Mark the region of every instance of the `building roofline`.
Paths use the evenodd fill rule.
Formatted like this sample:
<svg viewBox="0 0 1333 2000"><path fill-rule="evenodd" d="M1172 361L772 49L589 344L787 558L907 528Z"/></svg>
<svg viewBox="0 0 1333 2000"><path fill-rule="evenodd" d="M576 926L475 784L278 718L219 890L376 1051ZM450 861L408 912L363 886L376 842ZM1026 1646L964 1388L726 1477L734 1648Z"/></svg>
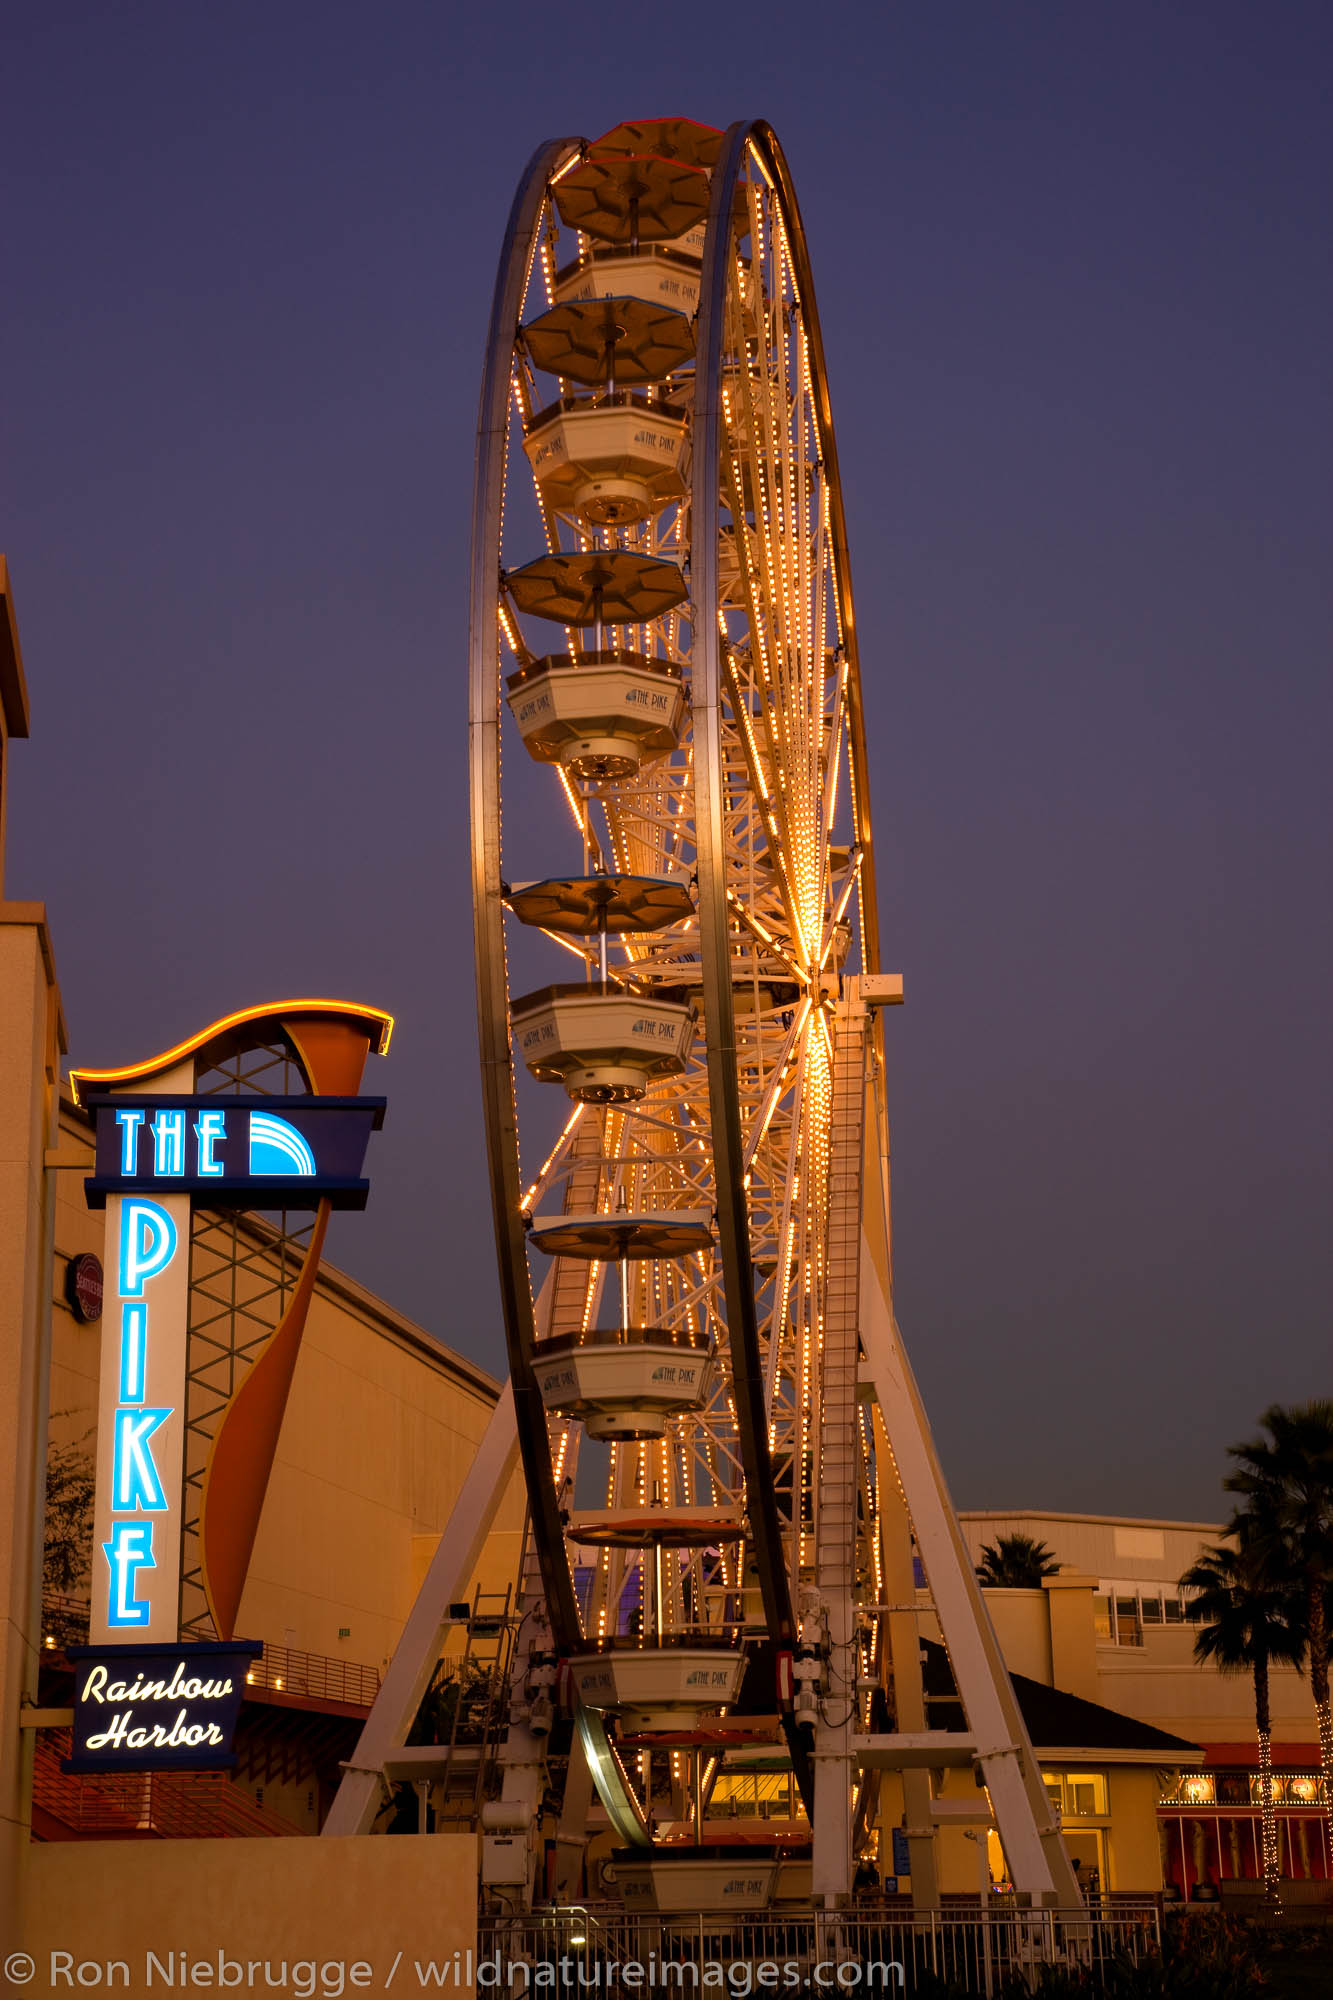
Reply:
<svg viewBox="0 0 1333 2000"><path fill-rule="evenodd" d="M7 901L0 897L0 924L34 928L36 932L46 980L56 997L56 1032L59 1055L65 1054L68 1046L68 1034L55 964L54 951L44 902ZM62 1083L61 1094L63 1103L64 1087Z"/></svg>
<svg viewBox="0 0 1333 2000"><path fill-rule="evenodd" d="M1187 1521L1149 1517L1093 1514L1017 1508L1013 1509L959 1509L956 1514L960 1522L974 1521L1019 1520L1073 1523L1095 1525L1171 1529L1220 1535L1225 1532L1225 1524L1214 1521Z"/></svg>
<svg viewBox="0 0 1333 2000"><path fill-rule="evenodd" d="M1158 1768L1203 1767L1208 1755L1204 1748L1188 1744L1176 1751L1159 1748L1142 1749L1051 1746L1034 1742L1034 1753L1041 1763L1094 1766L1123 1765L1152 1766Z"/></svg>

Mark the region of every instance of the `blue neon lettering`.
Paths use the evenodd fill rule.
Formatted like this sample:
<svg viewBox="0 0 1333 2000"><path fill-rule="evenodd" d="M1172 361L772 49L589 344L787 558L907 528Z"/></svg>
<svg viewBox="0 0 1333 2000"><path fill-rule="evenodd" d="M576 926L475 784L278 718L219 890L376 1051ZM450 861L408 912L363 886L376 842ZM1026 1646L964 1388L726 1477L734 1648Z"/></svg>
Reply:
<svg viewBox="0 0 1333 2000"><path fill-rule="evenodd" d="M115 1123L121 1130L121 1172L127 1176L133 1176L137 1171L137 1158L139 1130L145 1115L142 1109L123 1108L115 1113Z"/></svg>
<svg viewBox="0 0 1333 2000"><path fill-rule="evenodd" d="M110 1538L102 1547L110 1571L111 1587L108 1609L108 1624L113 1627L143 1627L150 1623L150 1605L136 1596L134 1587L138 1571L157 1567L152 1551L152 1522L118 1522L113 1525Z"/></svg>
<svg viewBox="0 0 1333 2000"><path fill-rule="evenodd" d="M201 1111L194 1127L198 1148L198 1173L200 1177L221 1177L224 1172L223 1163L214 1157L213 1147L226 1133L225 1113L219 1110Z"/></svg>
<svg viewBox="0 0 1333 2000"><path fill-rule="evenodd" d="M154 1173L156 1177L176 1177L183 1176L186 1112L182 1109L158 1111L151 1127L155 1144Z"/></svg>
<svg viewBox="0 0 1333 2000"><path fill-rule="evenodd" d="M145 1303L126 1301L122 1305L119 1401L124 1404L141 1404L145 1396L147 1308Z"/></svg>
<svg viewBox="0 0 1333 2000"><path fill-rule="evenodd" d="M249 1172L254 1177L273 1176L285 1178L313 1178L317 1171L314 1155L301 1133L287 1121L269 1113L251 1112L249 1116Z"/></svg>
<svg viewBox="0 0 1333 2000"><path fill-rule="evenodd" d="M167 1507L167 1500L152 1454L147 1448L148 1440L173 1412L169 1407L137 1409L117 1408L114 1419L113 1488L112 1508L114 1512L164 1512Z"/></svg>
<svg viewBox="0 0 1333 2000"><path fill-rule="evenodd" d="M150 1201L125 1199L122 1204L120 1243L120 1290L123 1298L142 1299L145 1280L160 1274L171 1262L177 1247L177 1229L171 1217L160 1205Z"/></svg>

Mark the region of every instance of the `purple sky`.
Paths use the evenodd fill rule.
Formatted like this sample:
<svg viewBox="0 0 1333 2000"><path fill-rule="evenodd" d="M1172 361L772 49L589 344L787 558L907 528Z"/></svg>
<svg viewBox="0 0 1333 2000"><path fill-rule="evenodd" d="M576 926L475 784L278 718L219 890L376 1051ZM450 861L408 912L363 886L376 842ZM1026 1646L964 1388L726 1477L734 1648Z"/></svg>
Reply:
<svg viewBox="0 0 1333 2000"><path fill-rule="evenodd" d="M1330 1393L1330 444L1330 118L1333 18L1325 4L714 6L659 11L438 6L96 6L55 2L7 28L0 143L6 191L2 515L31 688L34 738L13 753L8 894L48 901L76 1060L103 1064L143 1055L233 1006L304 990L372 1000L400 1016L394 1054L367 1081L391 1097L368 1214L339 1222L333 1254L446 1342L502 1368L476 1085L466 831L466 584L473 425L490 288L513 183L539 140L660 113L771 119L791 159L811 241L842 458L862 643L887 967L906 974L908 1005L890 1019L899 1307L958 1503L1216 1517L1224 1451L1270 1402Z"/></svg>

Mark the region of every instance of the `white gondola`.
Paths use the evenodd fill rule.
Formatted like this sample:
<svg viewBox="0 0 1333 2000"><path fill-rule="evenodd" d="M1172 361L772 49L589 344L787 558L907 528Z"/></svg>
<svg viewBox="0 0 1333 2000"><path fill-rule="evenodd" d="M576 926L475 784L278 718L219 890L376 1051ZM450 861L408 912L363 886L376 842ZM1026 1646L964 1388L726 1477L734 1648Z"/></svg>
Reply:
<svg viewBox="0 0 1333 2000"><path fill-rule="evenodd" d="M571 1657L569 1669L580 1699L586 1707L616 1712L626 1733L685 1729L705 1713L729 1706L736 1699L744 1672L745 1654L738 1649L701 1645L648 1646L626 1647Z"/></svg>
<svg viewBox="0 0 1333 2000"><path fill-rule="evenodd" d="M688 1003L580 985L548 986L511 1003L514 1045L534 1078L561 1083L575 1101L598 1104L638 1101L654 1082L684 1069L696 1025L696 1014Z"/></svg>
<svg viewBox="0 0 1333 2000"><path fill-rule="evenodd" d="M679 744L688 705L679 667L625 649L602 649L575 662L567 655L546 655L508 677L505 694L526 748L536 762L561 764L575 776L599 783L633 776L644 764L671 754Z"/></svg>
<svg viewBox="0 0 1333 2000"><path fill-rule="evenodd" d="M601 397L566 397L534 416L523 444L541 493L550 506L574 514L591 526L621 526L640 521L683 496L682 456L689 427L685 410L632 390L617 390Z"/></svg>
<svg viewBox="0 0 1333 2000"><path fill-rule="evenodd" d="M553 1413L582 1420L589 1436L602 1441L630 1441L664 1437L668 1418L701 1408L707 1396L713 1356L712 1342L694 1344L663 1328L595 1329L576 1338L564 1336L540 1343L534 1355L534 1370L544 1405Z"/></svg>

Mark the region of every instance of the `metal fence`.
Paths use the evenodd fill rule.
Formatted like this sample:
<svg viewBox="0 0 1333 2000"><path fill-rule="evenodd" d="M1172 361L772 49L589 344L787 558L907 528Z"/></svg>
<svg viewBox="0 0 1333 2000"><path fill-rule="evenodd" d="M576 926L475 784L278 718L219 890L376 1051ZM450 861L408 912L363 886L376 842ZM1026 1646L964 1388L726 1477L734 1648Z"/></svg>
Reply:
<svg viewBox="0 0 1333 2000"><path fill-rule="evenodd" d="M321 1702L329 1701L369 1711L377 1695L381 1678L377 1668L348 1660L265 1643L263 1656L253 1662L246 1675L247 1685Z"/></svg>
<svg viewBox="0 0 1333 2000"><path fill-rule="evenodd" d="M49 1814L42 1838L105 1838L135 1835L161 1838L300 1837L300 1830L278 1815L258 1807L225 1771L185 1771L68 1773L61 1768L72 1748L69 1730L43 1730L35 1746L32 1800L36 1815Z"/></svg>
<svg viewBox="0 0 1333 2000"><path fill-rule="evenodd" d="M1095 1904L1074 1912L997 1907L913 1912L898 1905L860 1905L844 1911L791 1913L626 1913L620 1905L579 1906L509 1918L480 1919L477 1964L490 1960L489 1984L498 1996L555 1986L562 1992L718 1994L725 2000L765 1993L851 1995L917 1991L927 1975L988 1997L1016 1975L1035 1982L1041 1966L1080 1968L1097 1981L1110 1965L1143 1959L1158 1947L1161 1926L1155 1902ZM539 1976L538 1966L556 1968Z"/></svg>

